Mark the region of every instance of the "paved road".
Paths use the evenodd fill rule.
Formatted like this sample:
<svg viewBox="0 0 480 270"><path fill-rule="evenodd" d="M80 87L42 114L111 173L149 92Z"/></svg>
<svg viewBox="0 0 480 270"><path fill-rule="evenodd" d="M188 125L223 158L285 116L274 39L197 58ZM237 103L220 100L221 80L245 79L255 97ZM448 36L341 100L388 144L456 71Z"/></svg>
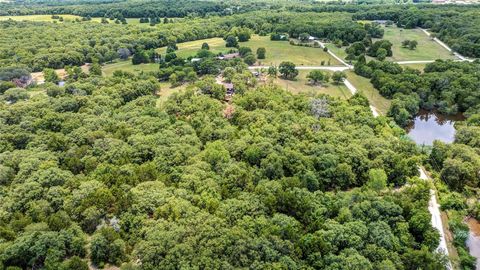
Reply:
<svg viewBox="0 0 480 270"><path fill-rule="evenodd" d="M435 62L435 60L419 60L415 61L401 61L395 62L400 65L417 64L426 64Z"/></svg>
<svg viewBox="0 0 480 270"><path fill-rule="evenodd" d="M436 195L435 194L435 190L431 189L430 192L430 199L428 209L432 217L431 222L433 227L439 231L440 235L440 242L437 251L442 253L448 256L449 254L446 241L443 224L441 217L440 206L437 201ZM419 167L420 177L422 180L429 181L431 180L426 174L423 168ZM448 260L447 269L453 269L450 261Z"/></svg>
<svg viewBox="0 0 480 270"><path fill-rule="evenodd" d="M346 79L344 81L344 85L349 89L352 94L355 94L357 91L356 87L352 84Z"/></svg>
<svg viewBox="0 0 480 270"><path fill-rule="evenodd" d="M340 62L345 66L351 68L353 68L353 66L347 63L341 58L339 57L330 50L329 51L329 48L327 52L333 57ZM326 47L325 43L320 42L320 44L321 48L325 48Z"/></svg>

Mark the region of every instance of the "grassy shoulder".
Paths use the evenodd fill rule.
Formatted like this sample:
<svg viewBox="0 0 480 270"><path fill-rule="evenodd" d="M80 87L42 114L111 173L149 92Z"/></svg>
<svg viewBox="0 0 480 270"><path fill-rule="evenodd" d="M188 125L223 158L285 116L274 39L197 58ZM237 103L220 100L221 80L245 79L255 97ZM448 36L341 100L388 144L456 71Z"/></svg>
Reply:
<svg viewBox="0 0 480 270"><path fill-rule="evenodd" d="M121 61L109 64L107 64L102 67L102 71L105 76L112 76L114 71L119 70L135 73L145 72L156 71L159 69L159 65L155 63L151 63L135 65L132 64L131 60L124 60L126 61Z"/></svg>
<svg viewBox="0 0 480 270"><path fill-rule="evenodd" d="M388 112L391 102L390 100L383 97L379 93L373 86L368 78L362 77L356 74L352 71L347 71L347 79L356 87L358 91L363 93L367 98L372 106L374 106L380 114L384 115Z"/></svg>
<svg viewBox="0 0 480 270"><path fill-rule="evenodd" d="M345 49L348 48L344 46L339 48L332 43L325 44L325 46L333 53L342 59L343 59L344 61L347 56L347 52L346 54Z"/></svg>
<svg viewBox="0 0 480 270"><path fill-rule="evenodd" d="M353 95L351 93L345 85L336 85L331 82L324 84L313 85L309 83L308 79L306 77L310 71L306 70L300 70L298 75L295 80L286 80L279 77L274 79L273 82L278 85L293 93L297 94L302 93L306 93L319 94L317 93L327 94L334 97L338 97L343 99L347 99Z"/></svg>

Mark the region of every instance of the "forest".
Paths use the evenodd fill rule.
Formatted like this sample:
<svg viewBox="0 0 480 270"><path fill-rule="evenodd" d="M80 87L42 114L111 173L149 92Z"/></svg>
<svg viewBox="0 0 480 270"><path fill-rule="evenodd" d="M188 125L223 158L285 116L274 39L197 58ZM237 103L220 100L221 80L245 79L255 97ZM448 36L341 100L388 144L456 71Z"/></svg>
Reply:
<svg viewBox="0 0 480 270"><path fill-rule="evenodd" d="M358 60L355 66L355 72L360 75L370 78L373 85L378 89L380 94L393 100L389 113L400 125L406 125L413 116L417 114L420 108L429 110L436 109L443 113L448 114L466 113L470 116L479 112L480 97L477 91L480 79L478 71L480 68L480 64L477 62L472 63L437 60L436 62L426 65L423 73L413 69L403 68L398 64L389 62L370 61L368 64Z"/></svg>
<svg viewBox="0 0 480 270"><path fill-rule="evenodd" d="M176 23L162 24L161 28L136 25L99 24L92 28L90 22L71 23L65 24L37 23L9 21L0 21L0 63L4 66L22 66L33 71L41 71L45 68L62 68L67 65L79 65L92 62L95 58L101 63L113 61L122 57L119 50L128 50L129 56L140 50L148 50L187 41L216 37L225 38L233 27L241 27L250 29L256 33L266 35L273 32L286 33L293 37L298 37L301 33L308 32L317 36L330 39L337 39L347 43L363 40L368 33L361 24L351 21L346 13L300 13L284 12L273 14L266 12L254 12L245 14L226 17L217 17L209 19L196 19L182 20ZM309 20L313 15L317 15L314 20ZM24 42L27 38L32 42Z"/></svg>
<svg viewBox="0 0 480 270"><path fill-rule="evenodd" d="M142 269L174 269L178 263L186 267L239 268L255 265L260 268L276 267L341 269L353 262L358 269L374 269L381 265L409 269L426 258L432 270L442 263L430 253L436 247L438 234L428 223L429 217L425 205L428 198L428 187L420 184L401 193L384 192L387 184L400 185L417 174L416 166L418 151L412 142L398 139L397 134L403 132L383 119L373 118L361 95L344 102L321 95L313 100L305 96L295 96L275 87L260 87L235 101L236 111L229 120L222 113L222 102L207 94L199 94L195 89L173 96L159 110L155 104L155 81L147 78L117 76L110 79L88 78L71 83L65 89L45 84L47 95L2 106L2 152L0 156L2 181L2 231L1 260L5 266L31 267L44 264L47 269L67 268L77 259L90 254L92 262L101 265L106 263L119 264L134 255L142 260ZM92 234L90 250L85 250L87 234Z"/></svg>
<svg viewBox="0 0 480 270"><path fill-rule="evenodd" d="M375 3L321 3L314 1L242 1L92 0L44 1L29 0L0 3L0 39L0 270L76 270L99 269L143 270L166 269L271 269L384 270L451 269L475 269L476 262L465 243L469 233L464 217L480 218L479 188L480 178L480 74L478 26L479 6L416 4L395 5ZM418 27L427 29L436 37L470 59L464 60L450 58L428 61L419 69L392 60L397 46L383 35L392 24L404 31ZM417 145L404 130L422 109L449 115L462 114L466 120L457 122L454 143L435 141L432 146ZM272 65L264 59L274 56L281 57L286 46L290 56L305 48L324 58L317 66L307 67L304 53ZM432 223L431 198L437 196L445 223L441 230ZM373 94L389 102L384 115L375 112ZM315 91L295 92L277 82L303 84ZM8 16L48 15L44 21L15 20ZM445 231L449 233L449 254L439 249ZM349 94L333 96L320 91L329 87L329 92L344 89ZM418 170L428 172L428 182ZM346 57L334 55L339 50Z"/></svg>

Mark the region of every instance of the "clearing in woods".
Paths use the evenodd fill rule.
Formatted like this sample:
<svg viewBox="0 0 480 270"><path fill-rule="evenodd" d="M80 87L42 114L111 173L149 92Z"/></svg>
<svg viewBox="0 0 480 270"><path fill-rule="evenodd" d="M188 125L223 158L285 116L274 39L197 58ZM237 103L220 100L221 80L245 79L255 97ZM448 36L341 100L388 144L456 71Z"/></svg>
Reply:
<svg viewBox="0 0 480 270"><path fill-rule="evenodd" d="M266 49L266 59L257 60L259 65L278 65L284 61L288 61L292 62L298 66L320 66L323 60L326 66L330 60L330 66L341 66L341 63L320 48L297 46L290 45L288 41L271 41L269 36L262 36L254 35L248 42L239 43L241 46L250 47L254 53L255 53L258 48L263 47Z"/></svg>
<svg viewBox="0 0 480 270"><path fill-rule="evenodd" d="M385 31L383 39L388 40L393 44L392 49L393 53L393 57L387 57L387 61L418 61L425 60L448 59L455 59L455 56L436 42L432 40L419 29L405 29L394 26L390 26L388 27L382 27ZM339 48L330 42L326 47L338 56L345 60L347 55L345 51L346 47L344 46ZM412 50L402 47L402 42L405 40L416 40L418 44L416 49ZM367 56L367 60L372 60L373 58ZM381 39L374 39L373 42L374 42Z"/></svg>
<svg viewBox="0 0 480 270"><path fill-rule="evenodd" d="M253 35L249 41L245 42L239 42L239 47L250 47L255 55L258 48L263 47L266 49L266 59L258 59L258 65L278 65L284 61L290 61L294 63L298 66L320 66L323 60L324 65L328 65L330 59L330 66L340 66L341 64L334 58L320 48L297 46L290 45L288 41L271 41L269 36L263 36ZM225 41L220 38L211 38L207 39L194 41L177 44L178 48L176 52L177 56L185 58L192 56L192 57L201 49L201 45L205 42L209 44L210 51L216 54L221 53L227 53L233 49L225 47ZM166 47L158 48L157 52L163 55L166 53Z"/></svg>
<svg viewBox="0 0 480 270"><path fill-rule="evenodd" d="M187 57L193 56L200 50L203 43L207 43L209 46L211 52L215 54L223 53L227 53L233 48L225 48L225 41L221 38L208 38L210 39L205 39L181 43L177 43L178 51L175 52L177 56L184 58L189 58ZM163 47L156 50L159 54L166 55L166 47Z"/></svg>
<svg viewBox="0 0 480 270"><path fill-rule="evenodd" d="M383 39L388 40L392 43L393 56L387 60L396 61L404 61L425 60L448 59L454 59L456 57L436 42L432 40L419 29L404 29L394 26L390 26L388 27L382 27L385 31ZM416 40L418 43L416 50L412 50L402 47L402 42L405 40Z"/></svg>
<svg viewBox="0 0 480 270"><path fill-rule="evenodd" d="M45 22L49 22L58 21L58 19L52 19L52 15L25 15L23 16L0 16L0 21L7 20L11 19L17 21L28 21ZM79 16L66 14L62 14L57 16L62 17L63 17L65 21L72 21L76 19L81 19L81 17Z"/></svg>
<svg viewBox="0 0 480 270"><path fill-rule="evenodd" d="M112 76L114 71L119 70L135 73L155 71L159 71L159 64L155 63L151 63L135 65L132 64L131 60L126 60L110 64L107 64L102 67L102 71L105 76Z"/></svg>
<svg viewBox="0 0 480 270"><path fill-rule="evenodd" d="M186 89L189 85L190 84L183 84L179 86L173 88L169 82L160 82L160 91L157 92L157 95L161 97L157 100L157 107L161 107L162 103L166 101L172 94L177 93L181 91Z"/></svg>
<svg viewBox="0 0 480 270"><path fill-rule="evenodd" d="M325 84L311 85L306 77L310 71L308 70L299 70L299 74L295 80L286 80L279 77L279 78L274 79L274 83L286 89L291 92L296 94L301 93L310 93L319 94L317 93L327 94L334 97L339 97L343 99L347 99L353 95L351 93L345 85L337 85L330 81L330 82ZM331 78L332 71L323 71L329 73Z"/></svg>

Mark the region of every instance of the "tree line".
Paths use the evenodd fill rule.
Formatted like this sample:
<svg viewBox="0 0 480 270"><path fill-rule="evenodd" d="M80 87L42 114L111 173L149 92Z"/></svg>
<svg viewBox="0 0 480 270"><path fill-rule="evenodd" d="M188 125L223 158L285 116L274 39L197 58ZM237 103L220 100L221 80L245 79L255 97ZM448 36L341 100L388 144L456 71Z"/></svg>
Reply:
<svg viewBox="0 0 480 270"><path fill-rule="evenodd" d="M68 65L76 66L92 62L95 58L101 63L107 63L119 59L125 59L140 51L147 51L177 43L214 37L221 37L226 38L230 35L234 35L240 41L247 40L251 33L266 35L273 33L285 33L292 37L297 37L303 33L329 40L337 40L345 44L362 40L378 30L374 27L369 27L352 21L348 14L340 13L308 14L288 12L273 14L266 12L254 12L245 14L205 19L192 19L165 24L161 27L150 27L143 25L123 25L113 24L105 25L89 21L79 22L68 22L60 24L7 21L0 22L2 46L0 50L0 63L4 66L22 66L27 67L34 71L40 71L46 68L58 69ZM27 35L32 42L24 42L22 38ZM380 37L378 32L374 37Z"/></svg>

